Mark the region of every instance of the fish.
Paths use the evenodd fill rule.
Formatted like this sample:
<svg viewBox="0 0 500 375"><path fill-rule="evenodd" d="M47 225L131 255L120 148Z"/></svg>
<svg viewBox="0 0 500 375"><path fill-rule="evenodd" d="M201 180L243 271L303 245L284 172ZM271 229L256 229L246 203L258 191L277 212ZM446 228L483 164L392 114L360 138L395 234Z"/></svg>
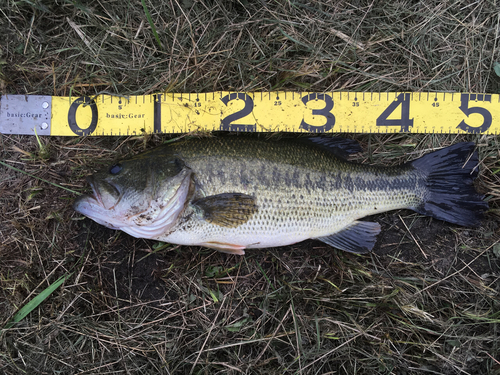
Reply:
<svg viewBox="0 0 500 375"><path fill-rule="evenodd" d="M478 155L473 142L461 142L429 153L415 160L396 166L381 166L356 163L348 160L349 156L363 150L355 140L336 137L316 137L274 140L240 135L219 137L192 137L165 144L116 163L87 177L93 193L78 197L74 203L75 211L109 228L123 231L134 237L157 240L174 244L206 247L227 253L243 255L246 249L276 247L294 244L309 239L315 239L341 250L361 254L372 251L381 230L380 223L360 219L371 215L399 209L411 209L418 213L461 226L478 227L489 205L473 186L478 173Z"/></svg>

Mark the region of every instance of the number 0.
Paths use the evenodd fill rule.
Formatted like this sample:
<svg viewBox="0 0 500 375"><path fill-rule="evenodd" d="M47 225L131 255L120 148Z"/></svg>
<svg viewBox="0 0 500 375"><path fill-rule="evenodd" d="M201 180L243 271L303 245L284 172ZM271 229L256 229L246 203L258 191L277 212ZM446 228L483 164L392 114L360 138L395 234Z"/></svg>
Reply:
<svg viewBox="0 0 500 375"><path fill-rule="evenodd" d="M68 112L68 124L71 130L76 134L80 136L86 136L92 134L96 128L98 120L98 112L96 102L88 96L83 96L76 99L71 105ZM77 110L81 104L89 105L91 110L91 120L90 125L86 128L82 129L77 123L76 118L76 114Z"/></svg>

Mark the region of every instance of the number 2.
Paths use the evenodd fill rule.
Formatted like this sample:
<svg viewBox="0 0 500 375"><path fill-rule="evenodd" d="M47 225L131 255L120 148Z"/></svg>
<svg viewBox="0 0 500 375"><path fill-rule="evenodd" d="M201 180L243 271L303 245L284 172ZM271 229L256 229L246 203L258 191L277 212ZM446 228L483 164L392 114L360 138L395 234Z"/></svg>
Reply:
<svg viewBox="0 0 500 375"><path fill-rule="evenodd" d="M238 99L243 100L245 104L244 108L222 119L220 129L222 131L241 131L256 132L256 125L245 125L233 124L231 123L242 118L248 115L252 112L254 105L253 99L245 93L232 93L221 98L221 101L227 106L229 101Z"/></svg>

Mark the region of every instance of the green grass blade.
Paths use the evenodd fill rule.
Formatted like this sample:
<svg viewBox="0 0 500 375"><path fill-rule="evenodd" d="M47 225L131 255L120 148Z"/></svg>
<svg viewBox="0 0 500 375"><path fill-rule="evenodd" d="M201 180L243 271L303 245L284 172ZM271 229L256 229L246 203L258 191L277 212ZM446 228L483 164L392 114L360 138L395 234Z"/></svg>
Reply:
<svg viewBox="0 0 500 375"><path fill-rule="evenodd" d="M16 323L23 319L31 312L35 309L47 298L61 285L73 274L71 272L70 274L62 276L48 287L30 301L19 310L9 322L5 325L4 329L10 328Z"/></svg>
<svg viewBox="0 0 500 375"><path fill-rule="evenodd" d="M260 263L256 261L256 263L259 269L262 273L264 277L273 291L277 291L276 290L273 285L271 281L268 277L266 273L262 267L261 267Z"/></svg>
<svg viewBox="0 0 500 375"><path fill-rule="evenodd" d="M145 2L145 0L141 0L142 5L148 21L153 33L156 40L159 46L160 50L163 50L161 42L159 37L156 31L156 29L152 19L149 11Z"/></svg>
<svg viewBox="0 0 500 375"><path fill-rule="evenodd" d="M83 194L82 193L75 191L57 184L44 179L36 176L24 171L10 165L1 161L0 160L0 165L2 165L9 168L21 173L25 174L36 179L40 180L44 182L52 185L70 192L79 195Z"/></svg>

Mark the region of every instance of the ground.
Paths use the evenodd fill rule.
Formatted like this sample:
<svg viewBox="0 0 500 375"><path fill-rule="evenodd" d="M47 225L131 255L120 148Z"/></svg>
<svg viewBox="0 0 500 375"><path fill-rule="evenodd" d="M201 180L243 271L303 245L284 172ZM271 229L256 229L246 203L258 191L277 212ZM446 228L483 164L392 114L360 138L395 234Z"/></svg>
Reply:
<svg viewBox="0 0 500 375"><path fill-rule="evenodd" d="M402 210L366 218L383 226L373 253L353 255L312 240L281 248L247 250L244 258L197 247L178 246L130 237L124 233L107 229L74 212L71 202L89 189L84 177L122 157L156 146L171 135L144 135L133 137L39 137L3 134L0 139L0 370L4 374L34 373L49 374L125 373L206 374L500 374L499 333L500 254L499 235L499 147L496 135L416 134L342 134L359 141L364 151L355 156L356 162L390 166L411 160L433 149L465 140L476 142L481 164L476 186L491 206L480 228L464 228ZM264 91L271 90L314 91L429 91L498 93L500 81L493 68L498 60L499 11L493 2L398 1L394 2L214 1L147 2L143 5L116 1L98 2L7 1L1 8L0 94L93 95L103 91L126 95L159 92L204 92L216 90ZM9 323L22 307L37 299L43 300L16 324ZM45 296L44 291L64 276L64 282Z"/></svg>

